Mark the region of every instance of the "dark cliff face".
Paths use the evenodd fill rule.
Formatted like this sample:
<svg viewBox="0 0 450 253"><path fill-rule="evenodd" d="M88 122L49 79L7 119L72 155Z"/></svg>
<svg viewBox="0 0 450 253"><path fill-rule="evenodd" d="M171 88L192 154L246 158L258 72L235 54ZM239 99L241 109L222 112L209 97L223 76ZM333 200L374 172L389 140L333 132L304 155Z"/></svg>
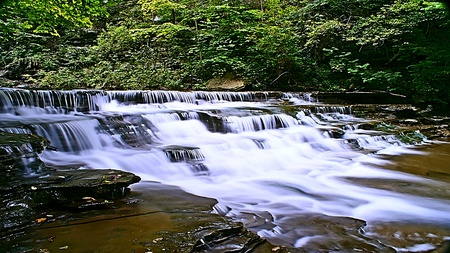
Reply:
<svg viewBox="0 0 450 253"><path fill-rule="evenodd" d="M48 145L48 141L38 136L0 132L0 200L2 204L0 208L0 237L8 237L29 227L35 225L34 216L39 209L51 206L57 208L73 209L78 210L103 207L111 203L115 199L125 194L129 185L140 181L140 178L131 173L110 169L97 170L79 169L70 169L58 170L46 167L44 163L40 160L38 155Z"/></svg>

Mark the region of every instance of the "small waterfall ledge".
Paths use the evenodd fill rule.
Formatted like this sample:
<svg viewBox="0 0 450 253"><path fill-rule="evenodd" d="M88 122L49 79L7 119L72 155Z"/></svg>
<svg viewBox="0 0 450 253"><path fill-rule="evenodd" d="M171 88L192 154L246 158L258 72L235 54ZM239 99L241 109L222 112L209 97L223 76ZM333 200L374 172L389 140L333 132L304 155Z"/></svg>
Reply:
<svg viewBox="0 0 450 253"><path fill-rule="evenodd" d="M39 135L49 140L52 148L44 150L38 157L48 166L59 170L65 168L114 168L135 174L144 180L177 187L191 194L217 200L214 210L219 214L243 223L246 228L271 242L301 251L331 250L354 251L385 251L418 247L417 243L406 238L400 245L378 234L365 233L363 227L369 228L395 222L403 234L408 232L406 225L414 221L415 228L434 234L433 240L423 235L420 240L436 249L439 242L447 239L444 231L450 227L450 199L444 195L431 196L425 192L439 192L450 187L445 178L450 172L422 175L386 169L395 156L424 155L419 147L438 143L428 139L423 133L443 134L450 119L425 117L425 112L406 104L383 104L379 95L363 94L367 97L376 97L376 104L331 103L332 98L316 93L248 92L111 91L33 91L1 88L0 93L0 130L10 133ZM386 182L408 182L408 191L394 183L387 189ZM361 103L365 101L352 93L350 98ZM430 125L430 118L439 123Z"/></svg>

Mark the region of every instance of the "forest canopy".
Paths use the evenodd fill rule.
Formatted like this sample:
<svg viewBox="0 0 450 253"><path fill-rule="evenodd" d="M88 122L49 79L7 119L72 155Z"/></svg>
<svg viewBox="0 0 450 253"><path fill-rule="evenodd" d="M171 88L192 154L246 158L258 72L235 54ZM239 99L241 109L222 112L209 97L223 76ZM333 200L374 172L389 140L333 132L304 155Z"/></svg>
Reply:
<svg viewBox="0 0 450 253"><path fill-rule="evenodd" d="M0 14L0 57L0 84L4 86L25 83L42 88L62 89L81 88L108 89L171 89L194 90L205 89L206 82L212 78L228 75L244 80L248 89L342 91L379 90L400 93L413 98L415 102L446 106L450 100L449 82L450 77L450 21L448 8L442 2L413 0L186 0L17 0L3 2Z"/></svg>

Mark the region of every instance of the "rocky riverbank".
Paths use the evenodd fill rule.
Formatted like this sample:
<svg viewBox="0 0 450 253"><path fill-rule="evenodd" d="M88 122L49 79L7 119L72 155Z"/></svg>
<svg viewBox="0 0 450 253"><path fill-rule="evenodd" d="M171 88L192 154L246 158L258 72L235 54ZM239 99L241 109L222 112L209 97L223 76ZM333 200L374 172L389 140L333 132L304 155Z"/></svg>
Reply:
<svg viewBox="0 0 450 253"><path fill-rule="evenodd" d="M150 182L139 183L130 194L129 186L140 181L139 177L131 173L113 169L92 169L48 168L39 159L38 155L48 143L45 139L32 135L15 134L0 132L1 179L0 190L1 194L0 225L0 252L53 252L61 250L69 250L73 252L242 252L250 251L255 252L286 252L284 248L275 246L244 228L242 224L230 220L212 212L215 200L191 195L178 188Z"/></svg>
<svg viewBox="0 0 450 253"><path fill-rule="evenodd" d="M81 212L64 212L54 209L44 212L58 218L50 222L46 221L39 225L29 229L26 235L16 241L14 250L9 252L60 252L63 248L70 252L130 252L141 253L148 252L260 252L287 252L286 248L273 245L244 228L242 224L234 222L210 211L217 202L213 199L195 196L187 193L177 187L153 182L141 182L132 186L130 194L116 201L107 208L100 210L85 210ZM302 252L293 250L289 252Z"/></svg>
<svg viewBox="0 0 450 253"><path fill-rule="evenodd" d="M139 177L134 174L112 169L103 169L99 170L67 168L63 169L55 169L46 167L40 160L38 155L45 148L48 143L45 139L37 136L25 134L15 134L0 132L0 155L1 159L0 166L0 200L2 204L0 208L0 236L4 242L23 233L27 229L45 221L50 221L54 217L40 217L39 211L47 208L79 210L104 207L112 203L116 199L126 193L129 185L140 181Z"/></svg>
<svg viewBox="0 0 450 253"><path fill-rule="evenodd" d="M266 135L259 138L245 134L235 134L240 131L257 133L276 132L283 136L291 130L304 130L301 135L283 138L282 143L299 152L291 157L298 164L310 159L311 155L298 160L304 146L310 147L313 155L342 150L329 144L323 136L334 138L335 144L382 160L392 160L391 155L378 153L382 146L400 147L409 144L429 145L426 139L447 140L449 117L431 115L432 108L419 108L402 101L388 105L382 96L354 101L354 95L332 102L323 94L260 93L236 92L188 93L157 91L141 91L97 93L44 91L34 92L9 90L5 92L15 99L2 103L4 119L1 123L0 142L1 239L0 252L57 252L61 250L76 252L306 252L331 250L373 252L394 252L396 248L407 250L418 243L409 240L409 228L401 222L396 225L407 238L385 244L396 232L383 236L391 227L388 222L381 224L363 219L301 212L302 205L293 206L289 201L277 207L259 207L262 211L245 211L234 215L239 206L229 206L213 199L195 196L185 191L209 197L215 186L211 184L221 172L216 161L227 162L238 157L216 157L218 151L197 142L184 145L192 123L204 123L204 134L222 133L218 136L238 137L256 153L265 152L268 142L283 150L283 146L276 145L281 139ZM372 189L380 189L410 196L440 198L433 201L440 203L447 198L444 191L442 197L436 196L434 188L395 179L395 174L389 186L385 178L341 177L340 182L364 187L373 200L380 197L371 195ZM421 224L408 225L415 231L421 231L421 244L427 244L430 250L440 246L447 237L446 226L425 227ZM313 194L318 188L300 184L293 188L289 183L287 189L299 189L293 196L329 203L341 197L346 202L353 198L351 193L341 196L332 192L328 194ZM237 106L234 110L209 110L202 107L209 99L226 99L233 101L265 101L267 106L259 108ZM133 109L147 110L150 105L165 103L171 99L183 101L189 107L200 107L196 110L152 112L143 116L141 112L133 113ZM403 166L387 169L417 174L427 178L446 179L450 172L444 167L434 166L423 171L411 171ZM125 114L116 113L117 108L108 113L107 106L116 106L114 98L130 108ZM236 174L229 179L239 178L243 169L230 163L225 168ZM192 174L203 179L190 186L185 176ZM289 214L272 216L284 205L289 206ZM146 180L154 180L165 184L146 181L138 183L140 177L113 168L134 172ZM259 181L256 186L269 189L278 183L264 183ZM222 190L227 194L237 190L235 185L231 184ZM253 202L254 195L251 202L243 201L245 205L264 206L266 202ZM247 159L242 161L245 170L255 159ZM181 134L180 141L161 142ZM239 191L229 195L229 199L238 199ZM431 190L410 193L408 189L427 189ZM47 140L30 134L35 133L50 139L52 147ZM327 160L338 168L343 164ZM287 177L300 171L291 169ZM164 126L159 123L166 120L172 123ZM79 165L97 169L78 169ZM223 140L227 144L234 145L233 140ZM265 166L259 163L254 172ZM298 174L299 178L304 180L306 175ZM163 179L176 176L172 181ZM47 167L40 158L52 167ZM432 232L433 240L427 237ZM261 239L256 232L268 240ZM280 199L274 196L270 201Z"/></svg>

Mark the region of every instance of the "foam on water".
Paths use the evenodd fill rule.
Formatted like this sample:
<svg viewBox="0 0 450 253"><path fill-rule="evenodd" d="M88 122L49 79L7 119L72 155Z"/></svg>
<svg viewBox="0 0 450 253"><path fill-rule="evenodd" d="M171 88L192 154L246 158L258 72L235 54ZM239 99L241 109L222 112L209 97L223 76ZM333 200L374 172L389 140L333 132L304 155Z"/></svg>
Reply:
<svg viewBox="0 0 450 253"><path fill-rule="evenodd" d="M393 136L343 126L344 135L340 139L331 138L321 129L341 121L344 126L365 121L351 116L351 111L348 107L318 108L319 113L306 113L299 109L294 118L261 102L253 103L244 101L251 98L251 94L229 93L225 94L191 93L138 93L143 99L142 103L132 103L137 93L109 92L108 99L98 97L92 101L96 109L88 113L67 115L59 112L43 113L45 117L35 115L35 119L25 123L30 130L49 139L59 152L47 150L40 156L46 164L56 166L83 166L89 168L116 168L136 173L145 180L159 181L163 183L176 185L191 193L218 199L217 210L238 219L245 213L263 214L268 212L273 218L273 226L279 226L280 230L260 230L260 236L277 237L284 226L278 223L283 217L315 212L323 215L352 217L368 221L385 220L422 220L428 222L450 223L450 202L446 200L421 197L353 184L347 178L407 180L431 185L435 183L413 175L380 169L379 165L387 162L379 154L396 155L413 151ZM289 243L298 247L305 245L312 238L299 236ZM104 119L112 117L122 123L116 132ZM124 145L122 139L131 135L142 141L134 145ZM223 131L213 131L208 125L215 122L223 127ZM361 150L371 150L370 155L355 149L350 143L356 143ZM51 120L65 115L67 122ZM299 104L300 97L287 96ZM1 117L14 118L11 114L5 113ZM176 159L168 155L168 146ZM147 140L138 134L148 134ZM194 168L202 168L200 175ZM40 123L37 118L49 120ZM23 113L27 117L34 118L28 113ZM115 97L127 101L118 102ZM4 102L4 107L12 106Z"/></svg>

